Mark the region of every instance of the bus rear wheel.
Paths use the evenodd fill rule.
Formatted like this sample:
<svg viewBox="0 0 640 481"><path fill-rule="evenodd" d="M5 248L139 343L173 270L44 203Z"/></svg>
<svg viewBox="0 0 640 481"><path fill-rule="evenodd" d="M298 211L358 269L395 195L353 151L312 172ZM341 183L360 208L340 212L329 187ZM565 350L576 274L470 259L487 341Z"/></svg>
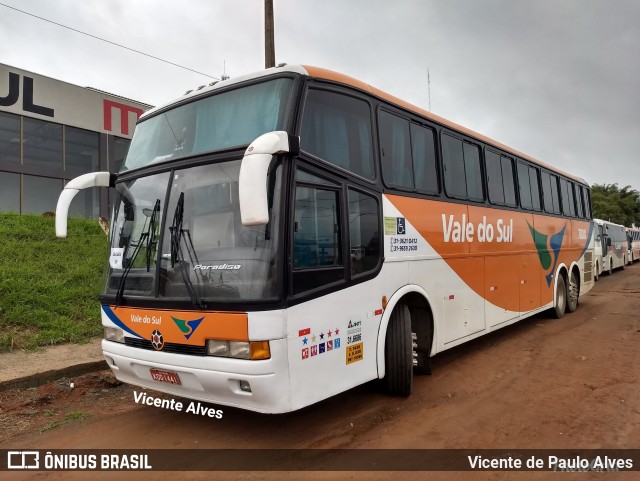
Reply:
<svg viewBox="0 0 640 481"><path fill-rule="evenodd" d="M565 278L560 274L557 281L556 294L555 305L553 310L554 316L558 319L564 316L567 304L567 296Z"/></svg>
<svg viewBox="0 0 640 481"><path fill-rule="evenodd" d="M395 308L391 315L386 335L385 348L385 375L383 382L385 389L389 394L397 396L407 396L411 393L413 377L413 343L411 325L411 318L408 306L404 305L400 305Z"/></svg>
<svg viewBox="0 0 640 481"><path fill-rule="evenodd" d="M575 272L576 271L572 271L569 277L569 285L567 291L567 299L566 310L571 313L577 309L579 300L579 285L577 276Z"/></svg>

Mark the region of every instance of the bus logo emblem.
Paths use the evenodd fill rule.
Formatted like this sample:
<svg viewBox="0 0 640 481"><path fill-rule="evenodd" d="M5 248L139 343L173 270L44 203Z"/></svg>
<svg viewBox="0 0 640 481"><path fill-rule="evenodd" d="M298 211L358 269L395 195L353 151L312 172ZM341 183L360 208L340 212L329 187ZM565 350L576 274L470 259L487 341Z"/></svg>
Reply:
<svg viewBox="0 0 640 481"><path fill-rule="evenodd" d="M548 286L550 287L558 261L559 256L566 227L566 223L559 232L549 236L540 232L535 229L527 222L531 234L538 254L539 260L543 270L546 271L551 267L550 271L545 276ZM553 260L551 255L551 254L553 254Z"/></svg>
<svg viewBox="0 0 640 481"><path fill-rule="evenodd" d="M202 321L203 321L204 317L194 320L188 321L176 318L171 316L172 319L177 326L183 334L187 340L191 337Z"/></svg>
<svg viewBox="0 0 640 481"><path fill-rule="evenodd" d="M162 335L160 331L155 329L152 333L151 338L151 343L153 348L157 351L159 351L163 349L164 345L164 340Z"/></svg>

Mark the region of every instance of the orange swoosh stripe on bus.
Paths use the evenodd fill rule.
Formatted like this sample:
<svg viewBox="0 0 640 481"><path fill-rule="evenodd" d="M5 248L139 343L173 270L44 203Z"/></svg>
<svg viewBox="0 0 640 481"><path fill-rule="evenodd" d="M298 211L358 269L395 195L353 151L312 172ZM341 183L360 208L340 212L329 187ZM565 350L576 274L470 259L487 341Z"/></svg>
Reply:
<svg viewBox="0 0 640 481"><path fill-rule="evenodd" d="M546 279L553 279L556 266L563 263L567 266L579 259L584 250L584 242L571 235L570 225L588 228L588 222L534 214L525 212L414 198L387 194L389 200L469 288L494 305L514 312L525 312L548 304L552 301L555 283ZM513 230L508 242L496 242L496 233L492 242L480 242L477 238L477 227L482 224L510 226ZM461 223L462 219L475 226L473 242L446 240L445 229L450 229L450 221ZM536 244L536 240L530 231L530 226L534 227L539 236L555 237L554 246ZM546 264L547 255L551 261L548 268L543 269ZM566 234L556 235L566 227Z"/></svg>

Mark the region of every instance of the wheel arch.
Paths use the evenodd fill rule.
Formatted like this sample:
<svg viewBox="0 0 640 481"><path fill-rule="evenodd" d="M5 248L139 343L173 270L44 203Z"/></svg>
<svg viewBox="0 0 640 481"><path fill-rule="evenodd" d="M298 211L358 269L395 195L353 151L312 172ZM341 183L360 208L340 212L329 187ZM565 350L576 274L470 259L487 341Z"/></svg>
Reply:
<svg viewBox="0 0 640 481"><path fill-rule="evenodd" d="M569 270L565 264L561 263L557 268L554 277L554 308L555 306L555 301L557 297L557 289L558 285L557 280L560 275L564 278L565 284L565 286L568 281L568 274Z"/></svg>
<svg viewBox="0 0 640 481"><path fill-rule="evenodd" d="M429 315L429 319L431 332L431 346L429 346L430 353L434 352L435 346L437 346L437 324L435 321L435 314L432 308L432 302L430 297L422 287L415 285L405 285L394 293L388 300L379 327L377 341L376 360L377 364L378 378L383 379L386 373L385 362L385 353L386 335L391 315L395 308L400 305L407 305L412 316L412 325L418 319L413 315L419 309L427 309Z"/></svg>
<svg viewBox="0 0 640 481"><path fill-rule="evenodd" d="M574 261L571 265L570 270L571 273L575 273L576 274L576 278L578 282L578 298L580 295L582 284L583 277L582 276L582 271L578 263ZM567 281L568 279L568 275L566 279Z"/></svg>

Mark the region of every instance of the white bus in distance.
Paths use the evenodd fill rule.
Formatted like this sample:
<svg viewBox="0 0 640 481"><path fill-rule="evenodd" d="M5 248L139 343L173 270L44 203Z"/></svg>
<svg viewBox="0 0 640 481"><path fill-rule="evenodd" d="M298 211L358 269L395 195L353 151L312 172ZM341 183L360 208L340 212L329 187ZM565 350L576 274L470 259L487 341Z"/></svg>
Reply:
<svg viewBox="0 0 640 481"><path fill-rule="evenodd" d="M626 229L627 236L628 242L628 249L627 256L628 264L631 264L640 260L640 228L632 227Z"/></svg>
<svg viewBox="0 0 640 481"><path fill-rule="evenodd" d="M626 229L624 226L599 219L593 219L594 224L595 238L594 260L595 264L596 279L604 272L611 274L614 269L620 268L624 269L627 263L628 253L628 243Z"/></svg>

